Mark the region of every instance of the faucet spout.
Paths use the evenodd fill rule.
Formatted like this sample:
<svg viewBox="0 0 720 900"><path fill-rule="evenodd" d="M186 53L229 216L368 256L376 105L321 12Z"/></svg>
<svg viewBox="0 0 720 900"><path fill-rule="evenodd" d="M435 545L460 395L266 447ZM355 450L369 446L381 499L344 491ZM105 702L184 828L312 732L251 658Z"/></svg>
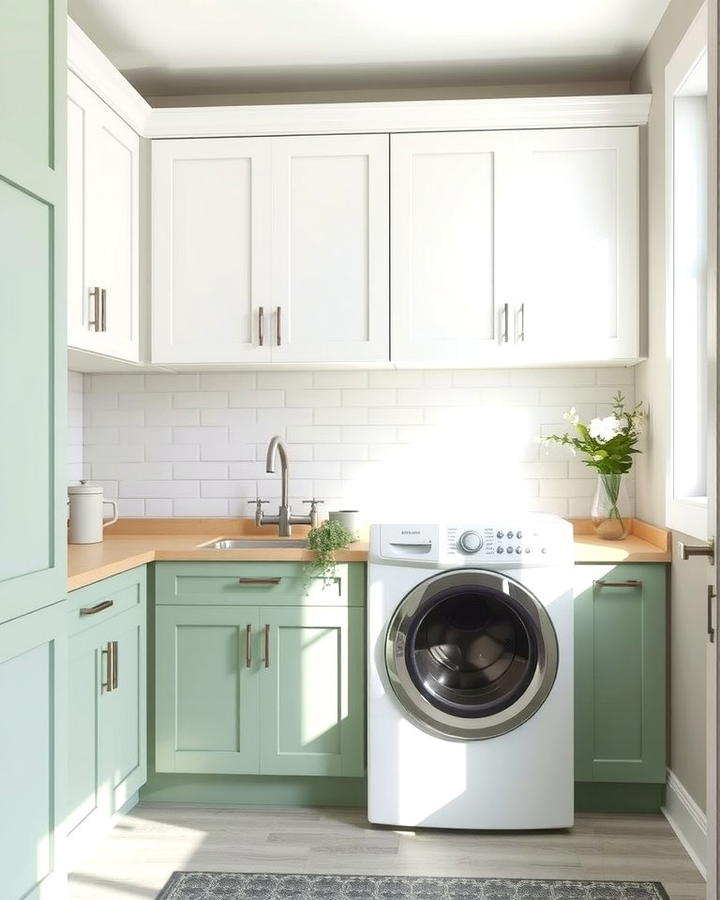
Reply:
<svg viewBox="0 0 720 900"><path fill-rule="evenodd" d="M266 459L266 472L271 474L276 472L276 458L279 454L281 466L281 507L287 508L288 504L288 458L286 448L281 438L276 435L271 440L269 444Z"/></svg>

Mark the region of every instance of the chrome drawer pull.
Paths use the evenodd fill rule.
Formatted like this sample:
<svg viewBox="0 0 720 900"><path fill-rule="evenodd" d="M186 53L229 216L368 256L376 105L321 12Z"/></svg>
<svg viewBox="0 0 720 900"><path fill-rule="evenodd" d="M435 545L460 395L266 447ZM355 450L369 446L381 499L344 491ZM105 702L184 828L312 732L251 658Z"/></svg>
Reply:
<svg viewBox="0 0 720 900"><path fill-rule="evenodd" d="M265 668L268 668L270 664L270 625L266 624L264 627L264 652L265 650L264 662Z"/></svg>
<svg viewBox="0 0 720 900"><path fill-rule="evenodd" d="M118 641L111 641L111 678L112 690L116 690L118 687Z"/></svg>
<svg viewBox="0 0 720 900"><path fill-rule="evenodd" d="M105 680L101 684L101 693L112 691L112 642L108 642L105 647L101 652L102 657L104 657L105 667Z"/></svg>
<svg viewBox="0 0 720 900"><path fill-rule="evenodd" d="M93 615L103 611L113 606L114 600L107 600L101 602L94 606L90 607L84 607L79 609L79 614L82 616Z"/></svg>
<svg viewBox="0 0 720 900"><path fill-rule="evenodd" d="M264 345L264 307L260 306L258 309L258 345L263 348Z"/></svg>
<svg viewBox="0 0 720 900"><path fill-rule="evenodd" d="M251 624L246 625L245 638L245 660L247 668L251 668L252 664L251 647Z"/></svg>
<svg viewBox="0 0 720 900"><path fill-rule="evenodd" d="M279 585L282 579L279 577L242 577L238 578L238 583L242 585Z"/></svg>
<svg viewBox="0 0 720 900"><path fill-rule="evenodd" d="M599 587L622 588L641 588L643 584L642 580L630 579L623 581L608 581L601 579L593 580L593 585L597 585Z"/></svg>

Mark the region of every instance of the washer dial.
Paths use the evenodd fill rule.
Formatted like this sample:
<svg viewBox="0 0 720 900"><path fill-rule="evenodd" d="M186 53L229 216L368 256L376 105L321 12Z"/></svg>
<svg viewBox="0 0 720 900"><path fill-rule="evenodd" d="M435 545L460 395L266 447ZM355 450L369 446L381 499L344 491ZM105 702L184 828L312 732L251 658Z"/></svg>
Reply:
<svg viewBox="0 0 720 900"><path fill-rule="evenodd" d="M460 537L458 542L460 550L465 553L472 554L476 553L483 547L483 540L478 532L470 530L463 533Z"/></svg>

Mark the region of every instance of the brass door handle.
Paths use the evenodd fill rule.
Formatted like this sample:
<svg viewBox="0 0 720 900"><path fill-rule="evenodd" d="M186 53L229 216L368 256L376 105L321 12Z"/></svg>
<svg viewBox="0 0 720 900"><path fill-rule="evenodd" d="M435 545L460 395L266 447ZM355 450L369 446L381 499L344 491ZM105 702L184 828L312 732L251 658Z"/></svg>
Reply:
<svg viewBox="0 0 720 900"><path fill-rule="evenodd" d="M101 612L113 606L114 600L105 600L91 607L83 607L79 609L79 614L82 616L93 615Z"/></svg>
<svg viewBox="0 0 720 900"><path fill-rule="evenodd" d="M264 667L268 668L270 664L270 625L265 623L264 630Z"/></svg>
<svg viewBox="0 0 720 900"><path fill-rule="evenodd" d="M601 579L593 580L593 585L597 585L598 587L619 588L637 588L642 587L643 582L641 580L631 579L623 581L609 581Z"/></svg>
<svg viewBox="0 0 720 900"><path fill-rule="evenodd" d="M251 668L252 664L251 639L251 625L247 624L245 632L245 658L246 668Z"/></svg>

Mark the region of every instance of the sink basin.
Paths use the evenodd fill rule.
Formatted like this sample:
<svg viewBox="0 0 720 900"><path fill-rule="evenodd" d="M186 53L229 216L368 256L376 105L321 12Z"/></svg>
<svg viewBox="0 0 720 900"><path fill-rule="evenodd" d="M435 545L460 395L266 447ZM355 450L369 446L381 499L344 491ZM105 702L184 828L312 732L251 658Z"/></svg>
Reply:
<svg viewBox="0 0 720 900"><path fill-rule="evenodd" d="M256 549L260 548L264 549L273 548L307 549L308 545L306 540L279 537L277 538L223 539L202 545L202 549L225 550L248 549Z"/></svg>

